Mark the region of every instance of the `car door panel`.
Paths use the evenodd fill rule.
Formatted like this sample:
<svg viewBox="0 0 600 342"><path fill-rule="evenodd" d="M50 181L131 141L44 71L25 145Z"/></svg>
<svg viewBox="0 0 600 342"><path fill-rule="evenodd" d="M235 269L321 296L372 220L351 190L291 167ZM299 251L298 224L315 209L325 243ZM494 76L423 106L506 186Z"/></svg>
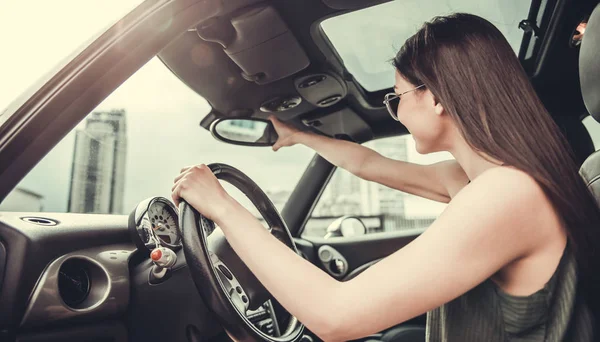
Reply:
<svg viewBox="0 0 600 342"><path fill-rule="evenodd" d="M329 246L341 254L348 262L346 274L350 274L360 268L364 268L364 265L388 256L406 245L412 241L424 231L423 229L414 229L410 230L393 232L385 232L350 238L342 237L336 237L328 239L309 237L311 238L296 238L297 247L306 257L310 261L321 268L324 268L318 254L319 249L323 246Z"/></svg>
<svg viewBox="0 0 600 342"><path fill-rule="evenodd" d="M379 233L352 238L342 237L336 237L327 239L319 238L295 238L296 245L300 255L334 277L342 281L348 281L355 277L384 258L405 246L420 235L425 229L414 229L402 231ZM423 335L426 322L426 316L422 315L385 330L378 334L356 341L376 341L383 340L391 342L408 340L403 337L405 332L411 342L415 336L419 341ZM340 253L348 263L348 270L341 276L331 274L319 256L319 251L324 247L328 247Z"/></svg>

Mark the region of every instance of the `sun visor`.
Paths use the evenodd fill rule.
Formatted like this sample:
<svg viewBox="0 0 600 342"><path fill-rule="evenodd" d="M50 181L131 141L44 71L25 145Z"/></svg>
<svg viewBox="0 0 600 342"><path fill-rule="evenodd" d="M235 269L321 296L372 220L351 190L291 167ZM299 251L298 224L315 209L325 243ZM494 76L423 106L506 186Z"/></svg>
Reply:
<svg viewBox="0 0 600 342"><path fill-rule="evenodd" d="M199 36L205 40L221 44L225 53L239 66L245 79L260 84L267 84L294 74L306 68L309 64L309 59L293 34L275 9L270 6L263 6L250 9L230 19L217 18L204 22L196 28Z"/></svg>

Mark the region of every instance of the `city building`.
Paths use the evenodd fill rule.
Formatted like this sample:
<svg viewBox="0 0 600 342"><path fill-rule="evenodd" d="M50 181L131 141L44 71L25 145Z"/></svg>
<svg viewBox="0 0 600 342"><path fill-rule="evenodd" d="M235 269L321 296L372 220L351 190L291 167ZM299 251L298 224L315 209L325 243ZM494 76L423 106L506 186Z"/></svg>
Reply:
<svg viewBox="0 0 600 342"><path fill-rule="evenodd" d="M94 112L85 119L85 128L76 131L73 162L71 172L71 182L68 201L68 211L79 213L100 213L105 214L112 213L123 214L123 205L125 174L125 165L127 149L126 124L126 110L111 110L113 111Z"/></svg>

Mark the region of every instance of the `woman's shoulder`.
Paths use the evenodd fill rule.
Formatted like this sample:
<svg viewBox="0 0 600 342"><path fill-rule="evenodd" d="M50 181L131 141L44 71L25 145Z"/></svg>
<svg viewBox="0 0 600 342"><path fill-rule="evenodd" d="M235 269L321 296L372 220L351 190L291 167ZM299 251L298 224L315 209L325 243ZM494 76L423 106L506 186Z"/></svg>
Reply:
<svg viewBox="0 0 600 342"><path fill-rule="evenodd" d="M473 180L473 182L477 181L482 182L487 182L497 180L507 181L512 183L514 182L518 182L523 185L532 184L537 184L536 180L530 175L524 171L518 169L514 167L504 165L500 166L492 167L486 170Z"/></svg>
<svg viewBox="0 0 600 342"><path fill-rule="evenodd" d="M504 225L503 229L528 243L530 252L550 249L554 250L556 245L564 246L565 230L563 222L551 201L538 181L528 173L512 167L502 166L489 169L484 172L474 179L464 192L466 202L483 201L488 203L482 205L486 210L496 213L492 217L503 218Z"/></svg>
<svg viewBox="0 0 600 342"><path fill-rule="evenodd" d="M488 169L471 181L467 194L474 195L480 195L499 197L498 200L503 201L508 201L525 205L534 205L542 200L546 198L542 188L538 182L529 174L521 170L508 166L499 166Z"/></svg>
<svg viewBox="0 0 600 342"><path fill-rule="evenodd" d="M537 181L530 175L525 172L511 167L502 166L488 169L478 176L453 199L447 210L453 205L454 212L464 213L468 211L470 216L476 216L480 222L487 222L484 226L489 228L490 234L500 227L504 232L531 242L536 245L561 232L561 221L552 204Z"/></svg>

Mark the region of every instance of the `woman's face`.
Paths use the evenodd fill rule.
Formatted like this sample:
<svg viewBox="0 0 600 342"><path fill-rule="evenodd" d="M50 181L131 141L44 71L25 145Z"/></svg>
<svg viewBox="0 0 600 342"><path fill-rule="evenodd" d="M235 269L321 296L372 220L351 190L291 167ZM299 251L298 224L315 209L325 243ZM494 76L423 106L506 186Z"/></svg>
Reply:
<svg viewBox="0 0 600 342"><path fill-rule="evenodd" d="M444 145L444 134L447 123L446 116L441 105L435 101L434 97L428 89L421 88L411 92L419 85L413 85L405 79L396 71L394 89L397 94L401 94L407 91L409 92L402 95L400 99L397 112L397 116L399 120L408 130L412 134L415 141L417 151L422 154L445 150Z"/></svg>

